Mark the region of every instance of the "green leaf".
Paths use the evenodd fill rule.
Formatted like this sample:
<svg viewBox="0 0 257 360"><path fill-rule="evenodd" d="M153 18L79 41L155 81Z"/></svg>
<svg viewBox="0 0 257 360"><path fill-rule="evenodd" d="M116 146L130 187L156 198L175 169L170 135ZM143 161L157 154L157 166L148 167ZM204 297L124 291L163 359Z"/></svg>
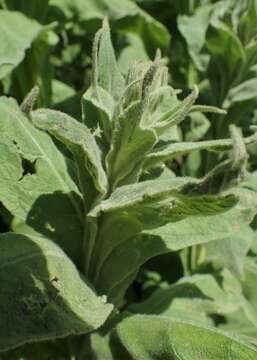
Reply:
<svg viewBox="0 0 257 360"><path fill-rule="evenodd" d="M115 104L113 99L111 95L99 86L96 84L95 89L91 86L85 93L82 98L82 105L83 121L90 130L95 131L99 128L102 133L103 131L103 138L106 143L109 144L111 140L112 122L112 117L114 112Z"/></svg>
<svg viewBox="0 0 257 360"><path fill-rule="evenodd" d="M52 110L40 109L32 113L32 122L39 128L47 131L66 145L73 154L78 166L78 170L80 177L81 186L85 195L86 204L89 208L97 192L98 192L103 195L107 190L107 179L101 161L101 154L94 137L86 126L64 113ZM82 183L88 178L92 178L93 184ZM94 192L92 188L94 185L96 192Z"/></svg>
<svg viewBox="0 0 257 360"><path fill-rule="evenodd" d="M62 82L55 79L51 82L52 92L52 105L55 110L61 111L77 119L81 119L81 94L77 93L76 92L73 88L65 83Z"/></svg>
<svg viewBox="0 0 257 360"><path fill-rule="evenodd" d="M0 344L0 353L27 343L42 341L92 332L104 323L112 310L112 305L104 303L104 299L97 297L93 291L84 281L73 264L63 252L53 243L45 238L37 237L27 237L17 234L10 233L0 235L0 274L2 290L0 299L1 317Z"/></svg>
<svg viewBox="0 0 257 360"><path fill-rule="evenodd" d="M257 34L256 26L255 25L257 21L257 5L256 0L248 0L245 5L246 9L246 11L242 15L239 20L238 29L239 35L242 40L243 44L248 44Z"/></svg>
<svg viewBox="0 0 257 360"><path fill-rule="evenodd" d="M185 39L187 43L189 53L197 68L201 71L203 71L205 67L205 63L204 59L200 55L202 49L205 44L205 37L206 33L209 23L209 16L212 9L212 5L203 6L199 7L192 16L183 15L178 16L178 28L180 32ZM191 30L194 29L194 31Z"/></svg>
<svg viewBox="0 0 257 360"><path fill-rule="evenodd" d="M122 5L122 11L117 12L117 8L119 8L120 4L119 0L102 0L107 8L108 15L112 21L115 21L116 25L121 31L135 33L139 35L143 40L148 53L152 58L156 52L156 48L167 49L169 45L170 41L170 35L165 26L160 22L136 5L134 1L128 0L123 0Z"/></svg>
<svg viewBox="0 0 257 360"><path fill-rule="evenodd" d="M162 134L162 132L170 128L180 124L185 118L192 110L195 102L199 94L199 90L198 90L197 86L194 86L193 90L183 101L179 102L175 101L175 103L171 108L159 117L159 118L156 122L156 130L158 134Z"/></svg>
<svg viewBox="0 0 257 360"><path fill-rule="evenodd" d="M101 226L95 240L94 249L91 261L91 271L90 275L100 292L107 293L114 302L119 302L129 284L133 279L140 266L151 257L191 245L195 242L211 241L206 232L207 226L204 233L198 225L207 222L201 219L208 218L210 214L219 218L221 223L221 232L232 231L227 222L223 225L221 216L215 214L226 211L235 205L235 197L228 195L224 197L212 196L191 196L183 195L183 188L186 183L190 183L192 179L182 178L172 178L168 181L147 181L118 188L107 200L103 201L89 213L88 218L90 222L94 222L96 217L101 215L99 222ZM180 226L182 219L188 219L188 235L186 239L184 232L180 239L176 239L176 230L185 232L185 223ZM191 227L194 221L196 217L196 236L190 235ZM213 229L209 237L216 240L219 235ZM201 239L198 238L202 231L203 233ZM115 286L121 287L119 292ZM214 220L210 219L208 225ZM161 226L169 223L171 224L162 227Z"/></svg>
<svg viewBox="0 0 257 360"><path fill-rule="evenodd" d="M189 115L189 119L190 119L189 123L185 124L186 126L185 140L188 141L197 141L203 138L204 136L207 132L211 125L210 122L206 116L200 112L194 112Z"/></svg>
<svg viewBox="0 0 257 360"><path fill-rule="evenodd" d="M257 298L256 285L257 267L255 262L249 258L246 259L244 270L244 277L241 281L242 289L239 294L241 298L241 305L240 309L226 316L227 320L226 324L222 324L221 327L228 331L232 331L237 333L256 346L257 344L257 325Z"/></svg>
<svg viewBox="0 0 257 360"><path fill-rule="evenodd" d="M51 4L57 7L61 13L70 20L73 17L77 18L82 25L87 26L87 30L91 29L95 30L99 26L99 22L107 15L111 22L114 23L116 28L121 32L126 33L137 33L143 40L147 50L150 56L154 56L156 48L166 49L169 45L170 39L169 33L162 23L159 22L144 11L131 0L123 0L121 5L119 0L86 0L51 0Z"/></svg>
<svg viewBox="0 0 257 360"><path fill-rule="evenodd" d="M45 18L47 12L49 0L34 0L24 1L8 0L4 0L5 3L8 9L9 10L22 12L28 17L33 19L37 19L39 21L43 21Z"/></svg>
<svg viewBox="0 0 257 360"><path fill-rule="evenodd" d="M233 139L222 139L220 140L214 140L195 142L181 142L169 144L160 149L156 149L152 152L147 155L144 162L144 167L149 168L161 162L167 161L172 159L178 156L186 154L192 151L202 150L215 151L225 151L231 149L233 146ZM256 134L244 139L244 143L248 145L249 144L256 142Z"/></svg>
<svg viewBox="0 0 257 360"><path fill-rule="evenodd" d="M12 71L16 67L20 64L23 59L25 55L25 51L30 48L32 43L37 37L42 29L42 27L36 21L26 18L23 14L4 10L0 10L0 75L0 79L2 79Z"/></svg>
<svg viewBox="0 0 257 360"><path fill-rule="evenodd" d="M185 205L188 210L188 216L183 219L183 214L179 221L155 228L138 232L137 236L131 236L131 232L126 232L121 239L121 232L116 240L114 235L112 242L113 249L109 256L102 265L102 273L100 272L98 284L104 289L103 293L108 293L113 302L119 302L130 283L135 277L141 265L151 258L161 254L179 250L193 245L222 240L238 232L244 226L252 220L256 212L257 198L253 192L243 191L237 194L240 198L238 205L231 209L221 214L216 214L216 208L214 199L212 211L211 198L209 204L204 202L204 197L198 201L194 197L185 199ZM132 222L121 225L123 229L131 229L133 232ZM205 216L203 206L209 207L208 213L213 212L212 216ZM105 240L102 236L103 241L102 246L108 243L108 231L106 231ZM202 210L197 216L197 209ZM159 218L156 211L155 218ZM140 209L138 214L142 213L142 209ZM139 215L137 214L136 220L138 221ZM110 252L110 244L109 247L108 252Z"/></svg>
<svg viewBox="0 0 257 360"><path fill-rule="evenodd" d="M214 103L220 105L222 104L227 94L230 87L237 84L240 80L242 68L245 58L245 53L239 38L222 23L213 21L207 32L207 46L210 52L211 56L208 73L212 88L214 99Z"/></svg>
<svg viewBox="0 0 257 360"><path fill-rule="evenodd" d="M121 96L123 89L124 89L125 81L119 70L116 60L114 50L112 44L109 25L107 21L105 20L102 27L100 31L100 37L98 47L98 55L96 61L98 60L98 62L95 66L97 67L95 76L98 76L97 83L98 85L112 95L114 100L118 100Z"/></svg>
<svg viewBox="0 0 257 360"><path fill-rule="evenodd" d="M234 275L240 279L243 279L244 275L244 263L248 252L253 242L255 233L249 226L245 225L240 231L236 233L231 237L224 239L219 242L211 242L206 244L207 254L208 259L215 260L224 267L228 268Z"/></svg>
<svg viewBox="0 0 257 360"><path fill-rule="evenodd" d="M254 99L255 101L257 98L257 80L256 78L252 78L239 84L239 85L231 89L228 95L228 100L232 103L236 103L250 100Z"/></svg>
<svg viewBox="0 0 257 360"><path fill-rule="evenodd" d="M134 103L127 109L115 120L112 138L111 147L106 159L106 163L109 181L111 188L114 188L120 185L126 184L128 182L127 178L136 180L140 173L144 155L151 150L157 141L157 137L155 131L144 127L140 124L141 118L142 102L140 101Z"/></svg>
<svg viewBox="0 0 257 360"><path fill-rule="evenodd" d="M95 35L93 46L92 60L93 64L92 75L92 85L83 96L82 100L83 120L91 130L96 130L98 126L103 133L105 142L109 145L111 134L112 125L111 122L115 107L115 103L119 100L123 93L125 81L118 68L113 47L111 41L109 24L105 18L102 28Z"/></svg>
<svg viewBox="0 0 257 360"><path fill-rule="evenodd" d="M120 70L124 75L127 74L130 68L133 64L136 58L138 62L139 61L148 61L150 60L148 55L147 54L144 44L143 39L135 33L135 34L131 33L130 35L130 33L126 35L126 39L128 43L128 45L123 49L122 50L118 58L118 63Z"/></svg>
<svg viewBox="0 0 257 360"><path fill-rule="evenodd" d="M81 253L83 222L83 207L81 195L75 181L75 170L72 161L64 157L47 134L35 128L20 110L15 100L3 97L0 100L0 129L1 133L0 148L0 199L3 204L15 217L16 223L25 224L37 232L45 235L59 244L69 255L76 262L81 259ZM62 224L68 224L65 228Z"/></svg>
<svg viewBox="0 0 257 360"><path fill-rule="evenodd" d="M204 325L212 325L212 322L208 315L217 314L223 315L237 310L240 306L240 300L234 296L234 293L225 292L212 275L208 274L198 275L189 276L181 279L173 285L169 285L165 284L160 288L153 292L153 294L143 302L129 306L128 310L134 313L149 314L153 314L174 317L181 320L195 321Z"/></svg>
<svg viewBox="0 0 257 360"><path fill-rule="evenodd" d="M217 359L226 360L230 358L234 360L254 360L257 355L257 350L231 335L218 331L213 328L202 327L190 322L183 322L176 319L172 319L165 317L156 316L138 315L129 316L129 313L127 318L122 319L115 329L120 342L133 358L139 360L155 360L159 359L166 360L200 360L198 359L211 360Z"/></svg>
<svg viewBox="0 0 257 360"><path fill-rule="evenodd" d="M151 230L144 231L144 233L151 242L157 241L158 238L163 241L165 245L173 251L181 249L185 247L217 240L222 240L240 231L245 225L250 223L254 217L257 206L257 198L254 192L244 189L239 190L234 190L233 193L239 197L238 204L233 208L223 213L222 215L213 213L211 217L200 214L197 216L185 218L176 223L171 223L161 227Z"/></svg>
<svg viewBox="0 0 257 360"><path fill-rule="evenodd" d="M96 1L92 0L82 1L84 0L51 0L50 5L55 7L70 21L74 16L79 17L83 21L89 21L101 19L103 16L104 7L99 0Z"/></svg>

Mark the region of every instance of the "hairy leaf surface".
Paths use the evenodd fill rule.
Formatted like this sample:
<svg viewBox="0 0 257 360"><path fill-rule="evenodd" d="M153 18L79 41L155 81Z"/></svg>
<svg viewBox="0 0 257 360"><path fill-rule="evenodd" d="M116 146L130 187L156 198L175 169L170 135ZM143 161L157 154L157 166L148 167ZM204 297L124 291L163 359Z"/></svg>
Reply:
<svg viewBox="0 0 257 360"><path fill-rule="evenodd" d="M112 310L112 305L105 304L104 300L96 296L92 289L87 285L72 263L60 248L46 238L38 237L28 237L12 233L0 235L0 276L1 280L0 315L1 322L0 339L0 352L8 350L27 343L42 341L73 335L85 334L95 330L104 323Z"/></svg>
<svg viewBox="0 0 257 360"><path fill-rule="evenodd" d="M15 100L2 97L0 101L0 126L1 136L0 145L1 149L0 154L0 199L3 204L15 217L17 222L24 224L54 240L77 262L81 257L80 250L82 239L83 207L81 196L75 181L75 174L74 165L71 161L65 158L48 135L34 127L21 111Z"/></svg>
<svg viewBox="0 0 257 360"><path fill-rule="evenodd" d="M211 360L217 359L226 360L230 358L234 360L254 360L257 355L257 351L252 347L231 336L211 328L201 327L189 322L184 322L174 319L163 317L140 315L129 316L120 322L117 327L117 332L120 342L133 358L140 360L155 360L159 359L168 360L200 360L198 359Z"/></svg>
<svg viewBox="0 0 257 360"><path fill-rule="evenodd" d="M89 192L89 198L92 202L92 197L90 193L94 190L89 187L95 186L97 193L105 194L107 190L107 181L104 169L103 169L101 161L101 154L94 137L87 127L66 114L52 110L41 110L34 111L32 115L33 123L39 128L47 131L67 146L74 155L75 160L79 161L78 169L81 179L81 185L85 195L85 200L87 203L87 196ZM92 183L83 183L87 177L92 178Z"/></svg>

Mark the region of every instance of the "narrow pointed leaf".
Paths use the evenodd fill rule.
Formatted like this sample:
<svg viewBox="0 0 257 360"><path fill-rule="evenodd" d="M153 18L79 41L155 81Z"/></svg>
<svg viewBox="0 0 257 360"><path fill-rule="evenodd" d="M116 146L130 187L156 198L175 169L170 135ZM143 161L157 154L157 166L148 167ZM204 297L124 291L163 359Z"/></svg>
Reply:
<svg viewBox="0 0 257 360"><path fill-rule="evenodd" d="M119 70L116 60L114 51L110 35L110 28L108 22L104 20L101 33L99 42L98 57L98 62L96 66L98 67L97 72L98 77L97 82L102 88L112 95L113 99L118 100L120 97L124 87L125 81Z"/></svg>
<svg viewBox="0 0 257 360"><path fill-rule="evenodd" d="M176 105L170 110L169 110L160 117L158 121L156 126L156 130L158 133L162 133L164 131L168 128L175 126L181 123L190 112L198 96L199 92L198 88L195 86L191 94L186 97L180 104Z"/></svg>
<svg viewBox="0 0 257 360"><path fill-rule="evenodd" d="M229 150L233 148L233 139L221 139L219 140L215 140L195 142L183 142L173 143L164 147L163 149L158 149L148 154L144 163L144 167L147 168L151 167L158 163L173 159L174 158L181 155L184 155L193 151L201 150L216 151L224 151ZM256 134L244 139L244 143L247 145L253 143L257 141L257 134Z"/></svg>
<svg viewBox="0 0 257 360"><path fill-rule="evenodd" d="M140 101L133 104L122 114L115 120L112 138L111 147L106 159L108 172L108 176L111 187L114 188L119 185L126 184L126 178L134 178L134 183L140 173L143 159L145 154L149 152L157 141L157 137L155 131L147 128L143 128L140 123L142 111L142 104Z"/></svg>

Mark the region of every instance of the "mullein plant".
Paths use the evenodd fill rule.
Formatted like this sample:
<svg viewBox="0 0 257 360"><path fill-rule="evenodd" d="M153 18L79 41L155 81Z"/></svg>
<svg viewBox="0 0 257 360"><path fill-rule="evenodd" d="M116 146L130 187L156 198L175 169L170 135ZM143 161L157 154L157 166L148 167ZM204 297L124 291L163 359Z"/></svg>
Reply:
<svg viewBox="0 0 257 360"><path fill-rule="evenodd" d="M188 307L168 314L159 309L158 316L147 303L131 304L126 299L126 293L144 263L155 256L210 242L221 242L237 233L251 222L257 211L257 194L239 184L247 174L247 157L246 146L257 140L256 133L244 139L237 126L230 126L231 138L197 142L180 142L177 135L179 125L191 112L211 112L223 114L223 110L213 107L197 105L198 90L195 86L192 93L180 101L177 91L168 85L168 70L158 50L153 62L135 62L124 79L119 71L111 41L109 25L105 19L102 28L96 34L93 49L92 85L82 97L82 123L62 112L46 109L32 110L38 90L33 89L20 107L13 98L1 97L0 102L0 127L1 131L0 150L0 200L11 217L12 232L0 234L0 271L1 285L0 308L0 350L2 358L33 359L28 349L37 347L56 359L63 358L53 340L67 343L66 359L200 359L256 359L257 352L250 342L215 329L214 324L199 322L196 316L186 316ZM171 160L195 150L231 151L228 159L219 164L202 178L177 177L167 165ZM191 285L184 281L185 294ZM236 308L233 302L231 311Z"/></svg>

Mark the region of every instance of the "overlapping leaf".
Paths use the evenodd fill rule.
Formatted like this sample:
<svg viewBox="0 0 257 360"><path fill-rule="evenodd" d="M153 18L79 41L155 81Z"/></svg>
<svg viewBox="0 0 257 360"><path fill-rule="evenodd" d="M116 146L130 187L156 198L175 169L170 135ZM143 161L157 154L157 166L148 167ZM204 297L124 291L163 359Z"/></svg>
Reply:
<svg viewBox="0 0 257 360"><path fill-rule="evenodd" d="M173 285L164 284L161 288L154 291L152 295L143 302L130 306L128 310L134 313L151 314L175 317L181 320L195 321L204 325L213 325L212 319L208 315L218 314L221 315L234 312L234 311L238 310L241 304L239 295L237 298L233 292L226 292L218 283L212 275L206 274L196 275L183 278Z"/></svg>
<svg viewBox="0 0 257 360"><path fill-rule="evenodd" d="M82 243L83 215L83 208L82 199L74 178L76 178L74 165L71 160L65 158L48 135L35 128L30 121L20 110L15 100L3 97L0 100L0 125L1 137L0 144L1 148L0 155L0 199L3 204L14 216L17 222L28 226L37 232L42 233L55 241L77 262L81 258L80 248ZM67 226L63 226L64 222Z"/></svg>
<svg viewBox="0 0 257 360"><path fill-rule="evenodd" d="M39 128L47 131L67 146L74 155L75 161L79 162L77 165L80 177L81 186L85 195L85 202L89 202L88 208L98 192L104 195L107 191L107 181L104 169L103 169L101 161L101 154L94 137L87 127L66 114L52 110L41 110L34 111L32 115L33 123ZM95 187L95 192L93 188L93 187Z"/></svg>
<svg viewBox="0 0 257 360"><path fill-rule="evenodd" d="M102 249L104 249L101 256L106 256L106 251L111 254L106 259L99 274L98 284L114 298L120 299L126 288L128 283L132 281L141 265L154 256L198 244L225 239L236 233L244 226L251 221L256 211L256 197L254 193L250 192L243 192L240 194L240 201L236 207L221 214L217 214L218 209L215 200L210 200L209 206L206 198L198 199L190 198L184 199L185 205L177 209L180 215L171 213L166 222L180 220L163 226L150 229L139 232L140 228L138 221L142 219L140 215L143 210L139 208L139 212L136 216L136 222L130 218L130 224L126 218L120 219L122 228L138 232L138 235L132 237L129 230L121 237L121 231L116 237L112 236L113 243L108 240L107 229L105 237L102 236ZM165 217L161 210L166 207L164 203L160 209L154 212L147 208L147 216L152 213L152 219L155 219L155 226L159 215L163 215L162 222ZM220 211L224 211L223 205L220 203L221 206ZM185 214L183 216L183 209L187 209ZM113 220L118 223L119 217ZM197 213L201 208L201 213ZM205 216L208 214L213 216Z"/></svg>
<svg viewBox="0 0 257 360"><path fill-rule="evenodd" d="M189 196L183 195L183 186L191 181L184 178L172 178L168 181L151 181L122 187L117 189L108 200L101 202L89 215L89 219L94 222L95 217L100 216L99 224L100 226L99 233L95 240L94 250L91 261L91 275L100 290L105 293L107 291L114 296L120 297L129 282L128 277L133 278L141 265L150 258L157 255L196 244L222 239L230 236L246 223L250 222L256 212L256 199L255 194L246 190L240 194L240 203L233 209L229 210L235 203L232 196L219 197L211 196ZM115 286L124 287L120 294ZM219 216L220 211L225 213ZM239 216L242 221L237 221Z"/></svg>

